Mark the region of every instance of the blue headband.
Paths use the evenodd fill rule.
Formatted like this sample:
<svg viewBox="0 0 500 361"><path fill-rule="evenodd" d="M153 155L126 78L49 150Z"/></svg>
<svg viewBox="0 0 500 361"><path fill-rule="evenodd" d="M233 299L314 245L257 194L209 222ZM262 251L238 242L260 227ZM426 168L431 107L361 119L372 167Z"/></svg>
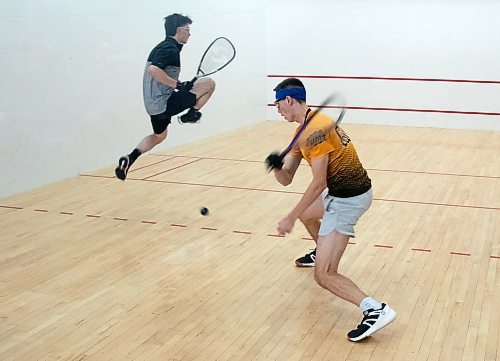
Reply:
<svg viewBox="0 0 500 361"><path fill-rule="evenodd" d="M282 89L276 90L276 94L275 97L277 101L285 99L286 96L289 96L295 99L302 100L306 101L306 92L305 88L284 88Z"/></svg>

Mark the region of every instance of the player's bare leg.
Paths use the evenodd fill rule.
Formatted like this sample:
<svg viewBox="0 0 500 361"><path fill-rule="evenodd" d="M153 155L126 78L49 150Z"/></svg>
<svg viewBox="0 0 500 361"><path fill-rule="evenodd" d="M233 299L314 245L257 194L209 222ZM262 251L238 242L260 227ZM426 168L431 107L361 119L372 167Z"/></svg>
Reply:
<svg viewBox="0 0 500 361"><path fill-rule="evenodd" d="M118 179L124 180L127 176L129 169L131 166L139 156L150 150L158 144L164 141L168 133L168 128L163 133L157 134L151 134L147 136L142 139L134 150L130 154L120 157L118 166L115 170L115 174Z"/></svg>
<svg viewBox="0 0 500 361"><path fill-rule="evenodd" d="M163 133L159 134L151 134L143 138L139 143L136 148L140 150L141 154L143 154L150 150L160 143L164 141L166 138L168 133L168 129L166 129Z"/></svg>
<svg viewBox="0 0 500 361"><path fill-rule="evenodd" d="M338 273L339 263L348 243L350 237L342 234L334 230L326 236L319 236L317 246L317 253L315 273L315 280L320 286L328 290L335 295L360 307L363 311L363 319L359 325L354 329L347 333L347 337L352 341L356 342L368 337L375 332L386 326L396 318L396 312L385 303L380 303L372 298L367 296L355 283L345 276Z"/></svg>
<svg viewBox="0 0 500 361"><path fill-rule="evenodd" d="M318 238L318 233L321 225L320 221L323 216L324 211L323 198L320 196L307 210L303 212L299 218L315 243L317 242ZM314 267L315 263L316 255L316 247L315 249L303 256L295 260L296 266L301 267Z"/></svg>

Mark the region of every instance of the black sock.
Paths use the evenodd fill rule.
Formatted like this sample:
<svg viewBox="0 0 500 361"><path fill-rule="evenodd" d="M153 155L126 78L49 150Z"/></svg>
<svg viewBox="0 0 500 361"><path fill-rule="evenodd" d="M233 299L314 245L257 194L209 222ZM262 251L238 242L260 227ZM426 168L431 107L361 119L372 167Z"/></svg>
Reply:
<svg viewBox="0 0 500 361"><path fill-rule="evenodd" d="M135 148L129 155L130 166L131 165L132 165L141 154L141 151L139 149Z"/></svg>

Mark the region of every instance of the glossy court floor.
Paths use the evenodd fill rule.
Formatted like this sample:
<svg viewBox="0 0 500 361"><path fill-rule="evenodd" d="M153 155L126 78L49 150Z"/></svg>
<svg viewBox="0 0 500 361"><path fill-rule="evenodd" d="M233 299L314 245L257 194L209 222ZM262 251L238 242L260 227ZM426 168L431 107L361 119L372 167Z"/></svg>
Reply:
<svg viewBox="0 0 500 361"><path fill-rule="evenodd" d="M366 292L390 304L399 314L393 323L361 343L351 343L345 334L361 321L360 310L315 285L312 268L295 268L294 260L315 246L299 222L290 236L278 238L275 225L300 198L310 179L310 169L303 163L292 186L281 187L265 169L263 160L269 152L285 147L294 128L284 122L268 121L189 145L165 150L154 150L140 158L124 183L114 178L113 166L0 200L0 360L404 360L500 360L500 132L360 125L344 125L373 181L375 201L357 226L357 235L348 246L339 271L352 279ZM199 214L200 207L208 207L211 213L204 217Z"/></svg>

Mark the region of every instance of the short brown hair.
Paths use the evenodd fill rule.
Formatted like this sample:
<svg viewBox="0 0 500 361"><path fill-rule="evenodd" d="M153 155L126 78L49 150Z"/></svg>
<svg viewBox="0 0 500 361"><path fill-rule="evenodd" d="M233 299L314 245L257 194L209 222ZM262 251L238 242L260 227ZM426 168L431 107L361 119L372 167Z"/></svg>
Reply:
<svg viewBox="0 0 500 361"><path fill-rule="evenodd" d="M187 25L192 24L192 20L188 17L177 13L174 13L164 18L165 23L164 24L166 35L167 36L174 36L176 33L178 27L181 27Z"/></svg>

